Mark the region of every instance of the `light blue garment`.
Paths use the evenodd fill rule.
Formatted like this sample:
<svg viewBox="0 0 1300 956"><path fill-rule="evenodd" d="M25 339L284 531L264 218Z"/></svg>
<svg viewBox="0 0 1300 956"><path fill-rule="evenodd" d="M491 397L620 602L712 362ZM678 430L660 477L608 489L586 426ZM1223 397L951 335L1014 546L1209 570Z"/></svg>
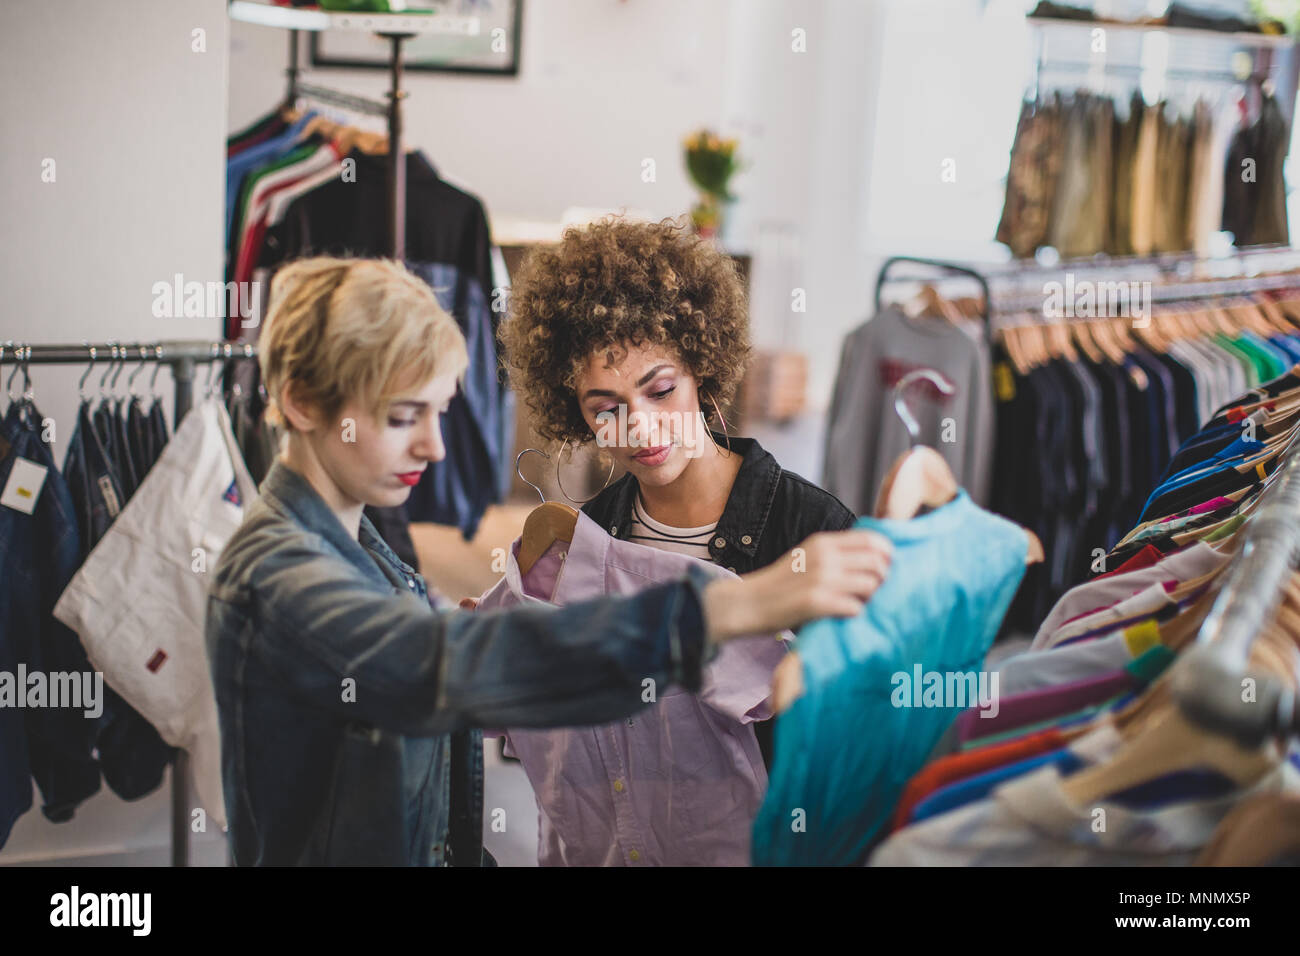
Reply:
<svg viewBox="0 0 1300 956"><path fill-rule="evenodd" d="M894 555L886 580L857 618L819 620L802 628L795 645L802 662L805 692L777 722L775 758L766 797L754 825L752 854L755 865L860 865L877 831L889 819L908 779L924 764L933 747L963 708L959 706L894 706L907 688L894 675L939 672L978 673L1023 575L1029 539L1023 528L977 507L963 490L953 502L909 521L861 518L854 527L882 533L894 543Z"/></svg>

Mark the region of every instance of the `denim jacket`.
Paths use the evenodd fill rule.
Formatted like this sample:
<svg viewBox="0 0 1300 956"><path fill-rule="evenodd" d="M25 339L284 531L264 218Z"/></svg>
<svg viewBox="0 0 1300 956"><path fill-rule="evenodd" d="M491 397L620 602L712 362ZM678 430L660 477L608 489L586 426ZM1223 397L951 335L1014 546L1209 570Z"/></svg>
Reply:
<svg viewBox="0 0 1300 956"><path fill-rule="evenodd" d="M606 598L564 608L523 608L497 612L438 611L429 606L424 579L397 558L363 515L357 540L351 537L306 479L277 460L261 485L261 496L222 553L210 587L206 633L221 727L223 785L237 864L477 865L481 857L482 769L479 727L593 724L625 718L641 708L644 678L696 690L714 649L706 643L700 593L708 579L704 572L624 598Z"/></svg>

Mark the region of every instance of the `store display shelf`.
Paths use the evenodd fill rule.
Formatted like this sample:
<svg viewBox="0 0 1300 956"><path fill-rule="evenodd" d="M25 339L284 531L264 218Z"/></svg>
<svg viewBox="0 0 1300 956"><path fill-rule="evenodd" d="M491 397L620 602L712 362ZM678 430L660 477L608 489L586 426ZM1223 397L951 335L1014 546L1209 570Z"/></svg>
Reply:
<svg viewBox="0 0 1300 956"><path fill-rule="evenodd" d="M1229 32L1183 27L1172 27L1153 24L1076 20L1028 16L1025 21L1041 27L1079 28L1113 30L1128 32L1164 33L1177 37L1215 38L1232 41L1242 46L1265 47L1286 47L1294 44L1295 38L1288 35L1275 35L1247 32Z"/></svg>
<svg viewBox="0 0 1300 956"><path fill-rule="evenodd" d="M311 9L281 7L252 0L231 0L228 8L230 19L285 29L315 31L338 30L375 33L384 35L439 34L449 35L476 36L481 32L481 19L474 16L453 16L441 14L357 13L342 13Z"/></svg>

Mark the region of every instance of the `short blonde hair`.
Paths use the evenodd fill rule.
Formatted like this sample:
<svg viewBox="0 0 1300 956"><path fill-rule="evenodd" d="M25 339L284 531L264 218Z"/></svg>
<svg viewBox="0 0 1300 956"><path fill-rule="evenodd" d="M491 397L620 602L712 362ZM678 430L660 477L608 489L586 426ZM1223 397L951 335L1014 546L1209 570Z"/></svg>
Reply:
<svg viewBox="0 0 1300 956"><path fill-rule="evenodd" d="M261 375L271 400L266 415L275 424L291 428L279 405L282 387L291 382L294 398L311 404L332 421L349 401L357 400L378 419L403 388L422 385L440 374L453 373L461 380L468 365L467 346L456 322L439 304L430 286L393 260L316 257L295 261L279 269L272 282L268 316L258 344Z"/></svg>

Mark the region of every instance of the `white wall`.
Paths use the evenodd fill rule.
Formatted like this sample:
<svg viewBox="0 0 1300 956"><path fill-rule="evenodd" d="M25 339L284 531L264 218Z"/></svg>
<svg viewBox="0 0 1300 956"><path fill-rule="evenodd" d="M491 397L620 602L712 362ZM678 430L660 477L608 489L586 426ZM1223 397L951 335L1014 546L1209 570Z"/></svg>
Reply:
<svg viewBox="0 0 1300 956"><path fill-rule="evenodd" d="M657 216L674 216L688 210L694 198L681 161L681 139L696 126L720 122L729 6L725 0L561 0L527 0L525 7L519 75L515 79L407 71L406 131L412 144L422 149L442 175L481 196L491 216L557 221L569 206L642 208ZM287 42L284 32L244 23L231 23L230 129L242 128L278 104L286 89ZM383 100L389 82L386 70L310 69L311 81ZM657 182L642 182L642 160L656 159ZM305 39L300 63L310 67Z"/></svg>
<svg viewBox="0 0 1300 956"><path fill-rule="evenodd" d="M153 284L179 273L197 281L220 280L223 268L221 231L228 32L224 0L43 0L6 5L0 37L0 230L0 286L5 293L0 339L45 343L210 338L221 334L218 320L153 318ZM105 790L80 807L73 822L57 826L46 822L36 804L16 825L0 857L0 863L50 856L138 851L140 860L166 862L169 837L169 793L166 785L152 796L128 805ZM55 422L55 457L61 464L75 421L78 368L38 366L33 375L38 407ZM195 29L205 30L206 53L193 50ZM55 181L42 182L44 160L54 159ZM157 381L170 394L165 370Z"/></svg>
<svg viewBox="0 0 1300 956"><path fill-rule="evenodd" d="M681 164L681 138L702 124L739 136L746 167L736 181L728 243L755 254L751 287L754 340L761 347L800 347L810 356L810 414L787 428L760 437L781 444L784 465L815 478L820 470L820 430L844 334L869 316L875 273L883 256L900 251L957 257L999 255L991 239L1000 207L992 194L1004 170L1024 75L1023 42L1013 37L1009 48L998 31L1018 27L1021 0L621 0L530 0L526 4L520 75L515 79L408 73L408 133L444 176L480 195L496 225L522 219L557 221L569 206L642 209L658 217L683 214L695 199ZM278 102L285 88L286 40L281 32L236 22L231 28L230 129L248 125ZM315 70L316 81L380 98L388 80L383 71ZM937 159L952 154L959 160L959 186L940 184ZM791 313L791 289L805 289L808 312ZM657 182L640 179L645 157L657 160ZM793 50L794 30L804 30L805 51ZM984 17L986 6L1003 19Z"/></svg>
<svg viewBox="0 0 1300 956"><path fill-rule="evenodd" d="M927 173L937 151L956 150L960 173L996 180L1008 149L1018 94L1016 57L991 49L971 0L528 0L518 78L407 73L407 133L444 175L482 196L493 219L558 220L568 207L635 207L660 217L684 213L695 199L681 164L681 139L702 124L739 136L744 160L729 238L754 252L753 305L756 343L803 348L812 360L812 413L792 427L762 435L786 466L815 478L820 470L820 426L843 334L866 317L879 257L901 251L959 254L986 249L996 220L982 221L986 189L952 193ZM0 39L0 174L3 178L5 254L0 261L7 298L0 338L35 340L197 338L218 335L219 320L154 319L151 286L180 272L189 280L221 278L223 136L273 109L284 92L288 39L280 30L226 21L223 0L48 0L13 8ZM166 791L138 805L97 797L68 828L52 828L34 811L21 821L0 861L55 848L165 844ZM39 368L37 398L64 438L70 435L79 369ZM319 70L314 80L381 99L388 79L381 71ZM790 291L805 288L808 312L790 312ZM206 29L207 53L191 52L191 30ZM58 181L41 183L41 161L56 159ZM656 160L656 182L642 181L646 158ZM793 30L804 30L806 51L792 49Z"/></svg>

